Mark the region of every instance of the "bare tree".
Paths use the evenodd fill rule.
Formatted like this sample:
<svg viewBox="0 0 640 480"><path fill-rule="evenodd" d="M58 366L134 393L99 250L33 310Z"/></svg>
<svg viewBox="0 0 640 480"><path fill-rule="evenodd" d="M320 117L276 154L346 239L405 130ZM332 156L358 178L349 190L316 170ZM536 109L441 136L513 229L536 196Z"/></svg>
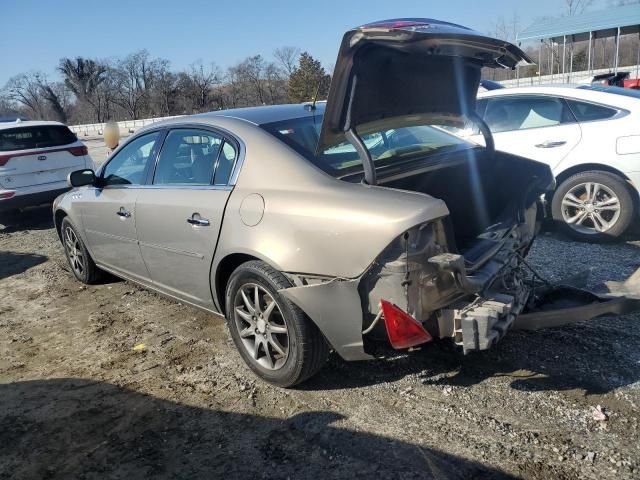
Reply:
<svg viewBox="0 0 640 480"><path fill-rule="evenodd" d="M593 4L593 0L564 0L565 6L565 15L570 16L579 15L583 13Z"/></svg>
<svg viewBox="0 0 640 480"><path fill-rule="evenodd" d="M114 72L116 77L117 87L117 93L114 98L114 102L125 110L130 119L138 119L146 104L154 78L154 65L147 50L141 50L129 55L119 62Z"/></svg>
<svg viewBox="0 0 640 480"><path fill-rule="evenodd" d="M35 78L38 83L41 90L41 95L48 104L57 120L63 123L67 123L68 119L68 111L70 107L70 98L69 91L63 82L58 82L50 83L45 74L36 74Z"/></svg>
<svg viewBox="0 0 640 480"><path fill-rule="evenodd" d="M85 104L91 105L92 114L97 121L102 121L100 100L96 98L96 93L101 85L107 78L107 67L104 63L93 60L80 57L74 59L66 58L62 58L58 67L58 71L62 74L65 84L77 98L80 104L80 111L84 110Z"/></svg>
<svg viewBox="0 0 640 480"><path fill-rule="evenodd" d="M20 74L11 78L7 83L4 89L5 95L9 100L14 101L27 108L30 115L39 118L43 118L45 109L44 100L41 93L40 83L35 72L27 74Z"/></svg>
<svg viewBox="0 0 640 480"><path fill-rule="evenodd" d="M290 77L296 67L298 62L298 58L301 52L298 47L288 46L284 46L279 48L274 51L273 56L283 69L287 76Z"/></svg>

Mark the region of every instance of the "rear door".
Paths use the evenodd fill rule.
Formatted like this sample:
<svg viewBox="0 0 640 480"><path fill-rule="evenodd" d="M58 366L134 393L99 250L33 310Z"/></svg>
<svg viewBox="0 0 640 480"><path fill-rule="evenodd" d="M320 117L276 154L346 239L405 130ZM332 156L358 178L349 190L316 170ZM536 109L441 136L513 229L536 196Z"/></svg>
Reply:
<svg viewBox="0 0 640 480"><path fill-rule="evenodd" d="M483 118L492 132L496 149L540 161L547 164L553 169L577 146L581 139L581 129L564 100L560 98L543 95L502 95L481 100L479 106L484 112ZM481 141L482 136L476 136L476 140Z"/></svg>
<svg viewBox="0 0 640 480"><path fill-rule="evenodd" d="M83 225L90 251L96 263L129 277L145 282L149 282L149 274L141 255L136 233L136 224L135 203L155 158L163 136L163 130L141 135L129 142L112 155L100 174L100 188L80 189L76 195L81 195L74 201L80 205Z"/></svg>
<svg viewBox="0 0 640 480"><path fill-rule="evenodd" d="M136 228L142 256L155 286L169 294L201 306L213 308L213 301L210 286L210 270L223 218L224 211L231 189L228 182L237 157L238 147L234 141L215 131L198 128L177 128L169 131L159 156L151 184L140 191L136 203Z"/></svg>
<svg viewBox="0 0 640 480"><path fill-rule="evenodd" d="M76 136L65 125L32 125L0 130L0 186L9 189L43 186L49 185L56 188L65 186L68 173L85 167L85 158L88 149L78 141Z"/></svg>

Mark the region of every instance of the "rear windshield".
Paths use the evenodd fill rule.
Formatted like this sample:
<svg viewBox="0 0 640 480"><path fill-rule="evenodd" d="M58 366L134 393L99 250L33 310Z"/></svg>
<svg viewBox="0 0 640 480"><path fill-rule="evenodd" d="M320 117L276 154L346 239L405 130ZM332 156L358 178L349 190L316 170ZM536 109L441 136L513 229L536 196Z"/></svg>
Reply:
<svg viewBox="0 0 640 480"><path fill-rule="evenodd" d="M32 149L52 147L67 145L76 141L78 137L65 126L59 125L45 125L39 126L20 127L0 130L0 151L8 151Z"/></svg>
<svg viewBox="0 0 640 480"><path fill-rule="evenodd" d="M322 121L321 115L314 117L305 117L261 125L264 129L278 138L328 173L338 177L362 171L362 162L353 146L347 141L316 154ZM377 167L414 159L462 145L471 146L466 141L433 126L411 126L370 133L361 137Z"/></svg>

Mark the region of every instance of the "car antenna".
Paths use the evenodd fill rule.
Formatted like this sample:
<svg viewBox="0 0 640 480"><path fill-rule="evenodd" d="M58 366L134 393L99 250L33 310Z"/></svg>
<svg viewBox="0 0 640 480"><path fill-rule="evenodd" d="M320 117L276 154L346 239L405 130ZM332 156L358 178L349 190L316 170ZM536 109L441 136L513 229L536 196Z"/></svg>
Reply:
<svg viewBox="0 0 640 480"><path fill-rule="evenodd" d="M313 98L312 103L309 105L308 103L305 107L310 111L314 111L316 109L316 105L318 97L321 84L321 79L319 79L316 87L315 94Z"/></svg>

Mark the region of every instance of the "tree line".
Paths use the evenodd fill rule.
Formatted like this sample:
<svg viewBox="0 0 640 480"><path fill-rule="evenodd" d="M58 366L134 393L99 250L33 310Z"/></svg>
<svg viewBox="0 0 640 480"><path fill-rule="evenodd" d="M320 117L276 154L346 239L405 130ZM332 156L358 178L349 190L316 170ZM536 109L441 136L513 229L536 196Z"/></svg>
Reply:
<svg viewBox="0 0 640 480"><path fill-rule="evenodd" d="M56 79L42 72L23 73L12 77L0 91L0 116L17 115L33 119L57 120L69 124L94 123L196 113L238 107L310 101L316 98L326 98L331 78L320 63L307 52L301 52L299 48L286 46L275 50L271 60L259 55L251 56L225 70L214 64L198 60L184 70L174 71L168 59L152 57L147 50L141 50L119 58L103 60L80 57L60 59L56 72Z"/></svg>

